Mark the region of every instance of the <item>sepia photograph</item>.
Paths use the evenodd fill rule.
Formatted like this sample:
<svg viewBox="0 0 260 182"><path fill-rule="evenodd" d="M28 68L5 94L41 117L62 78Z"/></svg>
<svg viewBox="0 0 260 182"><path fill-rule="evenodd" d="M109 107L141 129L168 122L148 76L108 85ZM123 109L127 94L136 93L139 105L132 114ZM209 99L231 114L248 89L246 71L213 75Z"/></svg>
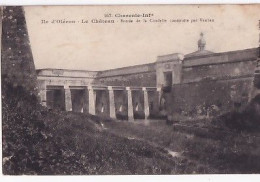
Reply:
<svg viewBox="0 0 260 182"><path fill-rule="evenodd" d="M31 6L0 6L1 64L2 138L2 175L173 175L196 174L260 174L260 168L260 4L248 4L246 5L139 5Z"/></svg>

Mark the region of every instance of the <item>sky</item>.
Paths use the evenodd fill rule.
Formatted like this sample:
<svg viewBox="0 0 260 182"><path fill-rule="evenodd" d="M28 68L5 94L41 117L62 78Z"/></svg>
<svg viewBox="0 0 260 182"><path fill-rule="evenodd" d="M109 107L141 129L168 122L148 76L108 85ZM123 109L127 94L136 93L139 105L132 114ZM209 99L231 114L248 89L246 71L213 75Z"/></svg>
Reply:
<svg viewBox="0 0 260 182"><path fill-rule="evenodd" d="M188 54L197 50L197 42L202 31L206 42L206 49L215 52L222 52L258 47L259 35L260 5L205 5L201 6L195 5L139 5L137 6L32 6L28 6L24 8L35 65L37 69L50 68L88 70L97 71L155 62L158 56L167 54L178 53ZM104 18L104 14L135 14L150 13L154 15L150 18L145 19L149 22L143 23L143 18L139 18L141 22L137 23L94 24L90 23L84 24L80 23L70 24L42 24L42 20L46 20L50 21L60 19L82 21L82 20L103 19L113 19L120 22L123 18ZM178 19L188 19L189 23L174 23L168 21ZM167 23L149 23L150 19L155 20L167 19ZM200 18L214 20L214 22L201 22ZM197 20L197 22L191 23L191 20ZM134 21L138 18L132 18Z"/></svg>

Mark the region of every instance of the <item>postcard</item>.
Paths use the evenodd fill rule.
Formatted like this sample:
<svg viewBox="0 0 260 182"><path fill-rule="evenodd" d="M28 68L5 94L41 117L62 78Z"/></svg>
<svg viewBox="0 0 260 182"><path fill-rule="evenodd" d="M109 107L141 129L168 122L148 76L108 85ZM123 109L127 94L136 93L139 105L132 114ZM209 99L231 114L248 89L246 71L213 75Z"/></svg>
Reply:
<svg viewBox="0 0 260 182"><path fill-rule="evenodd" d="M260 32L260 4L249 4L245 5L150 5L54 6L1 6L1 77L2 111L2 171L4 175L145 175L206 174L260 174L260 168L260 52L259 48Z"/></svg>

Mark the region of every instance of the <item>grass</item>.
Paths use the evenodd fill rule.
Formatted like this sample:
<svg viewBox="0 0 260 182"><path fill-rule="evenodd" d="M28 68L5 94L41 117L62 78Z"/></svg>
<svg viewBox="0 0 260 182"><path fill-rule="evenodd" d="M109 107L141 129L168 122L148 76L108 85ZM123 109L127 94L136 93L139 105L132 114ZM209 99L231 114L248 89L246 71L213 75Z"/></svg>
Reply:
<svg viewBox="0 0 260 182"><path fill-rule="evenodd" d="M182 156L189 161L194 163L196 166L195 172L215 173L260 173L260 145L259 147L260 138L253 136L243 136L240 134L232 132L224 132L214 129L213 130L193 127L185 127L177 125L166 125L164 121L156 121L149 124L141 123L118 122L114 123L115 122L106 123L106 125L110 130L123 136L133 137L138 138L174 151L182 153ZM203 165L203 170L199 168Z"/></svg>

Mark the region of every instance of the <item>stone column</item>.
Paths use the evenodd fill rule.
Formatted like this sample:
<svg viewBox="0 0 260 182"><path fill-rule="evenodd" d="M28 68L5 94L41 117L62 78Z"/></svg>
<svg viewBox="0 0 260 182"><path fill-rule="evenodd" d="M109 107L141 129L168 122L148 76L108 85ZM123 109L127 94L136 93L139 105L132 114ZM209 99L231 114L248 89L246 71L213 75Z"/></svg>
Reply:
<svg viewBox="0 0 260 182"><path fill-rule="evenodd" d="M95 105L96 100L95 98L96 96L92 86L88 86L88 95L89 99L88 97L89 103L89 114L95 115L96 114L95 109L96 111L95 107L96 103Z"/></svg>
<svg viewBox="0 0 260 182"><path fill-rule="evenodd" d="M114 119L116 119L115 104L114 96L114 92L112 86L108 86L109 96L109 101L110 113L110 117Z"/></svg>
<svg viewBox="0 0 260 182"><path fill-rule="evenodd" d="M132 93L130 87L126 87L128 99L128 120L134 120L133 106L132 103Z"/></svg>
<svg viewBox="0 0 260 182"><path fill-rule="evenodd" d="M68 111L72 111L72 102L71 95L71 91L68 85L66 85L64 86L65 94L65 110Z"/></svg>
<svg viewBox="0 0 260 182"><path fill-rule="evenodd" d="M162 94L161 88L157 87L158 97L159 101L159 105L160 105L160 101Z"/></svg>
<svg viewBox="0 0 260 182"><path fill-rule="evenodd" d="M44 81L40 82L43 83L38 87L40 87L39 94L41 102L42 107L43 106L47 106L47 95L46 82Z"/></svg>
<svg viewBox="0 0 260 182"><path fill-rule="evenodd" d="M144 94L144 109L145 119L147 119L148 118L150 113L149 110L149 103L147 90L144 86L142 89Z"/></svg>

